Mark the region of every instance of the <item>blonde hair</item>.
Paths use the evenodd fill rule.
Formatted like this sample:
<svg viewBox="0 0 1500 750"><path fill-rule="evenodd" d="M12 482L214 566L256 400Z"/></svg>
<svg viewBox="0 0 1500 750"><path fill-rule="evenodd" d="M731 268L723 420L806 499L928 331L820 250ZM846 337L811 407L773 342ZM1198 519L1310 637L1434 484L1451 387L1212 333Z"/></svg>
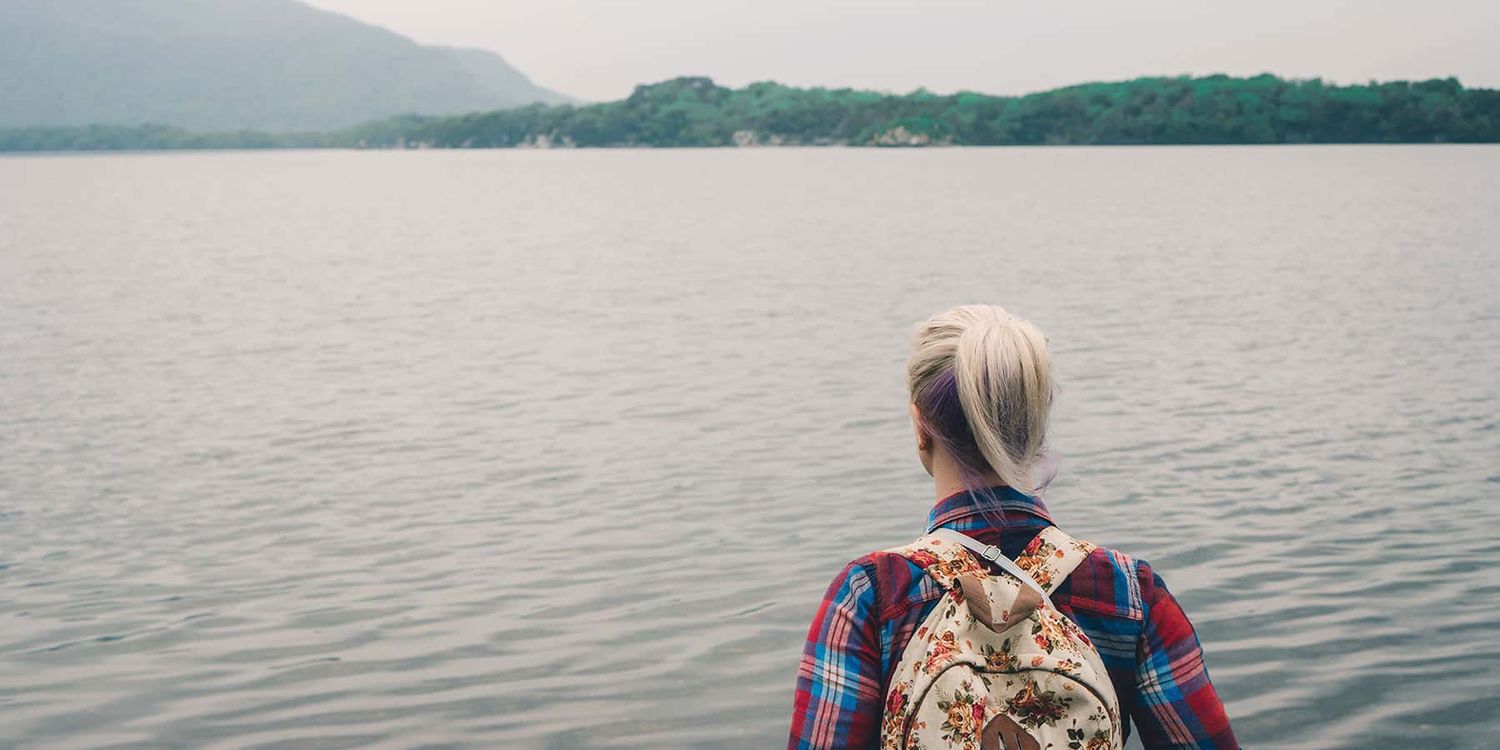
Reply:
<svg viewBox="0 0 1500 750"><path fill-rule="evenodd" d="M1034 492L1047 481L1033 476L1044 449L1054 386L1046 338L1034 325L994 305L965 305L940 313L917 326L914 351L908 363L908 387L922 426L958 460L968 485L975 489L987 472L997 474L1004 483L1022 492Z"/></svg>

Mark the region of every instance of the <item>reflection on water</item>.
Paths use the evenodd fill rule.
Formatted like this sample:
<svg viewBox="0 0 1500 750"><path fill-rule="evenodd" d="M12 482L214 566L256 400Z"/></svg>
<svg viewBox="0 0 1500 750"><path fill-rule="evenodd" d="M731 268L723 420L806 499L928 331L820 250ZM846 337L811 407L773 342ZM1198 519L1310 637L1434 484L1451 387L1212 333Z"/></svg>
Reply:
<svg viewBox="0 0 1500 750"><path fill-rule="evenodd" d="M900 374L912 322L957 302L997 302L1036 321L1052 338L1062 390L1053 436L1061 470L1047 497L1064 527L1151 560L1188 606L1243 742L1274 747L1484 747L1500 729L1500 624L1492 566L1500 549L1500 392L1499 148L1487 147L707 151L703 152L295 153L8 158L0 162L0 735L20 747L193 746L771 747L783 743L800 643L824 585L846 560L919 534L931 492L912 455Z"/></svg>

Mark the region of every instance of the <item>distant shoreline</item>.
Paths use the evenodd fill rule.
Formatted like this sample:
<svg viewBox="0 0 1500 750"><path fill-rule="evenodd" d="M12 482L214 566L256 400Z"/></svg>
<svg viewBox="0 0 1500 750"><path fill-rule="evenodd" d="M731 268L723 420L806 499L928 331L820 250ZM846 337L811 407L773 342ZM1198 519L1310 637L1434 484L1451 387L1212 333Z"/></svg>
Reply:
<svg viewBox="0 0 1500 750"><path fill-rule="evenodd" d="M325 133L198 133L167 125L43 126L0 130L0 152L48 153L348 149L410 150L433 149L704 148L828 147L913 148L987 146L1090 146L1500 143L1500 90L1464 88L1455 78L1334 87L1318 80L1294 81L1263 74L1249 79L1225 76L1158 78L1080 85L1013 98L963 92L942 96L920 91L900 96L845 89L799 89L766 82L730 90L704 78L684 78L638 87L627 100L589 105L534 105L491 112L437 117L408 115Z"/></svg>
<svg viewBox="0 0 1500 750"><path fill-rule="evenodd" d="M918 149L891 149L836 145L793 145L752 147L716 146L690 146L668 147L633 145L542 149L517 147L455 148L366 148L343 146L272 147L266 148L187 148L0 150L0 158L109 156L298 153L368 153L557 152L661 152L822 151L844 150L862 152L913 150ZM966 145L930 146L926 150L938 151L1049 150L1152 150L1157 149L1274 148L1367 147L1416 147L1451 148L1500 146L1500 141L1473 142L1353 142L1297 143L1083 144Z"/></svg>

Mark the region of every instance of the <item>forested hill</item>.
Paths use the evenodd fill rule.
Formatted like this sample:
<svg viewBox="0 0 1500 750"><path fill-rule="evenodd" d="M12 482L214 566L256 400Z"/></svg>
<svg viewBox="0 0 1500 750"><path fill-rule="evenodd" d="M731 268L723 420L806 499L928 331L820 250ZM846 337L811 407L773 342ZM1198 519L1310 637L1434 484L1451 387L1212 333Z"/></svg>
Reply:
<svg viewBox="0 0 1500 750"><path fill-rule="evenodd" d="M0 130L0 150L52 150L130 148L238 148L281 147L446 148L647 146L856 145L1211 144L1500 142L1500 90L1466 89L1455 79L1335 86L1317 80L1293 81L1265 75L1256 77L1144 78L1125 82L1087 84L1014 98L968 93L941 95L924 92L896 95L846 89L799 89L766 82L730 90L704 78L685 78L639 87L625 100L598 104L529 107L448 117L402 117L331 133L299 135L238 134L194 134L164 127Z"/></svg>
<svg viewBox="0 0 1500 750"><path fill-rule="evenodd" d="M363 127L348 134L365 146L501 147L520 145L625 146L716 146L765 144L930 145L1344 143L1500 141L1500 90L1466 89L1455 79L1333 87L1320 81L1290 81L1267 75L1247 79L1221 76L1194 78L1143 78L1125 82L1086 84L1019 97L1004 97L972 93L891 95L846 89L801 89L761 82L741 89L724 88L705 78L683 78L638 88L624 101L574 107L538 107L434 119L405 119Z"/></svg>

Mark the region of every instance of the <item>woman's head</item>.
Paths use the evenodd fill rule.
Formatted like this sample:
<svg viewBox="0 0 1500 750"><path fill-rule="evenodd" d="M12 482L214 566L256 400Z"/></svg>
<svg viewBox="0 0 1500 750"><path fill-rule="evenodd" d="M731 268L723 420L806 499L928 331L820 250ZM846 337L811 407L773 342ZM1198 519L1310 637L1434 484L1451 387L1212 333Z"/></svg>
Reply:
<svg viewBox="0 0 1500 750"><path fill-rule="evenodd" d="M931 474L933 455L940 449L956 464L965 486L976 489L997 479L1022 492L1034 492L1042 483L1033 473L1042 454L1054 388L1045 337L1035 326L994 305L969 305L953 308L918 325L914 351L908 363L908 385L919 442L927 441L932 450L923 452L923 463Z"/></svg>

